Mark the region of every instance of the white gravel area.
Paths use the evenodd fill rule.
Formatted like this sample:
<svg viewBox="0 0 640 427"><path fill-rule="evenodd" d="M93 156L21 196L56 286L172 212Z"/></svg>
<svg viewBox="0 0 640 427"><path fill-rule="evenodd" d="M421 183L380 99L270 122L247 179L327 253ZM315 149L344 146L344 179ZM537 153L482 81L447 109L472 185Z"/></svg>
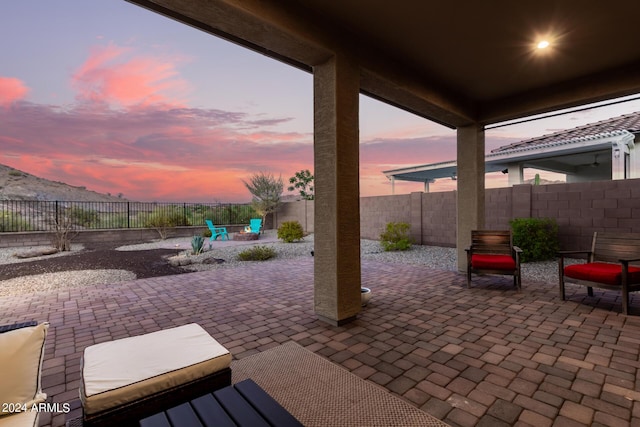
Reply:
<svg viewBox="0 0 640 427"><path fill-rule="evenodd" d="M202 271L223 268L232 268L244 263L237 258L238 253L254 245L260 245L273 248L278 255L273 260L292 259L300 257L310 257L314 246L313 235L306 236L303 241L292 243L283 243L275 238L275 231L270 230L256 242L240 244L236 242L213 242L211 250L205 242L205 252L196 256L189 256L192 264L182 267L188 271ZM104 283L112 283L136 279L134 273L122 270L84 270L28 276L0 281L0 296L4 296L32 292L39 292ZM440 270L457 271L456 248L414 245L409 251L385 252L378 241L362 239L361 244L361 256L363 260L420 265ZM547 262L527 263L522 265L522 274L524 279L556 283L558 279L557 264L556 260ZM176 253L185 254L190 253L190 239L177 238L120 247L116 250L140 250L162 248L176 248ZM45 257L18 259L13 254L35 248L18 248L0 249L0 264L37 260ZM46 256L49 257L62 256L82 249L81 245L72 245L73 252L65 252ZM221 259L225 262L218 263L207 261L211 258ZM566 260L571 264L578 260Z"/></svg>
<svg viewBox="0 0 640 427"><path fill-rule="evenodd" d="M60 252L50 255L26 258L18 258L15 254L22 254L33 251L51 249L51 246L27 246L7 248L0 248L0 265L7 264L33 261L48 258L63 256L85 249L83 244L71 244L71 251Z"/></svg>
<svg viewBox="0 0 640 427"><path fill-rule="evenodd" d="M133 273L125 270L103 269L105 270L84 270L57 272L26 276L0 281L0 297L7 296L12 296L69 289L71 288L89 286L100 284L111 283L134 280L137 276Z"/></svg>

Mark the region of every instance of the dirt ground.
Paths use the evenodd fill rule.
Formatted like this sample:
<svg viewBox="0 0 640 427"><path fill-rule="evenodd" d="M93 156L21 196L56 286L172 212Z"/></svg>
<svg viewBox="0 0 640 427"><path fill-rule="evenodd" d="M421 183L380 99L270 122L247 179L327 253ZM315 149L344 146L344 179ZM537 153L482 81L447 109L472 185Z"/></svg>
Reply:
<svg viewBox="0 0 640 427"><path fill-rule="evenodd" d="M177 250L171 249L160 249L129 251L116 251L115 247L106 247L102 246L98 248L87 247L82 250L74 252L68 255L10 264L0 265L0 280L10 279L15 277L63 271L103 269L116 269L127 270L135 273L137 278L144 278L179 274L186 273L181 269L170 265L167 261L167 257L175 255Z"/></svg>

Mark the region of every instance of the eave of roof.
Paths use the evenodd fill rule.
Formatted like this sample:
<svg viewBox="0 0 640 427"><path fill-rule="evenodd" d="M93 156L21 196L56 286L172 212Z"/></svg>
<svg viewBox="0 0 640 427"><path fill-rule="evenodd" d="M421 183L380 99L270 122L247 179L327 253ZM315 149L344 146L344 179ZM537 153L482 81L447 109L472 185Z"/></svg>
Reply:
<svg viewBox="0 0 640 427"><path fill-rule="evenodd" d="M633 133L640 133L640 112L633 113L559 132L500 147L485 156L485 172L493 172L503 170L510 164L524 162L548 157L573 154L608 148L611 143L624 137L628 141L633 141ZM383 171L387 178L392 178L409 181L423 182L441 178L453 177L457 171L457 164L455 160L408 167L391 170Z"/></svg>
<svg viewBox="0 0 640 427"><path fill-rule="evenodd" d="M595 137L606 133L626 130L633 133L640 132L640 111L632 113L569 129L521 141L494 149L491 153L510 151L522 147L533 147L537 145L541 145L571 141L581 138Z"/></svg>

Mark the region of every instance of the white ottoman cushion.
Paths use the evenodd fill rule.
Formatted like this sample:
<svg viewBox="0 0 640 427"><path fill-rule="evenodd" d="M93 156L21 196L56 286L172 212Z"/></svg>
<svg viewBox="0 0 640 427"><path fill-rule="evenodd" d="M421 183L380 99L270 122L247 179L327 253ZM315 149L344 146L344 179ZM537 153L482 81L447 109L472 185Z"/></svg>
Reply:
<svg viewBox="0 0 640 427"><path fill-rule="evenodd" d="M201 378L229 367L232 358L230 353L197 324L189 324L183 326L138 336L97 344L86 348L84 352L80 393L85 414L93 414L141 399L145 397Z"/></svg>

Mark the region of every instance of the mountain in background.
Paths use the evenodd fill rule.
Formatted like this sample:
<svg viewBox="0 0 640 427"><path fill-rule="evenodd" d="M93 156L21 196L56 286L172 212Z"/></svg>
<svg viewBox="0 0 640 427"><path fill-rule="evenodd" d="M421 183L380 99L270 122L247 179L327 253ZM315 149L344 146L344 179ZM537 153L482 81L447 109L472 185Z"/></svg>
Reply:
<svg viewBox="0 0 640 427"><path fill-rule="evenodd" d="M69 201L100 202L127 201L127 199L100 193L86 189L86 187L78 187L37 177L30 174L5 165L0 164L0 200Z"/></svg>
<svg viewBox="0 0 640 427"><path fill-rule="evenodd" d="M563 184L567 182L566 181L558 180L549 180L542 178L540 178L539 183L539 185L559 184ZM526 184L535 185L535 177L531 179L525 180L524 179L523 184Z"/></svg>
<svg viewBox="0 0 640 427"><path fill-rule="evenodd" d="M0 200L27 200L50 201L70 201L103 202L128 201L125 198L104 194L89 190L82 186L73 186L60 182L52 181L38 177L8 166L0 164ZM299 199L300 197L296 195L283 195L282 201L290 201ZM542 185L560 183L564 181L549 181L541 178L540 183ZM535 179L531 179L524 182L526 184L534 184Z"/></svg>

